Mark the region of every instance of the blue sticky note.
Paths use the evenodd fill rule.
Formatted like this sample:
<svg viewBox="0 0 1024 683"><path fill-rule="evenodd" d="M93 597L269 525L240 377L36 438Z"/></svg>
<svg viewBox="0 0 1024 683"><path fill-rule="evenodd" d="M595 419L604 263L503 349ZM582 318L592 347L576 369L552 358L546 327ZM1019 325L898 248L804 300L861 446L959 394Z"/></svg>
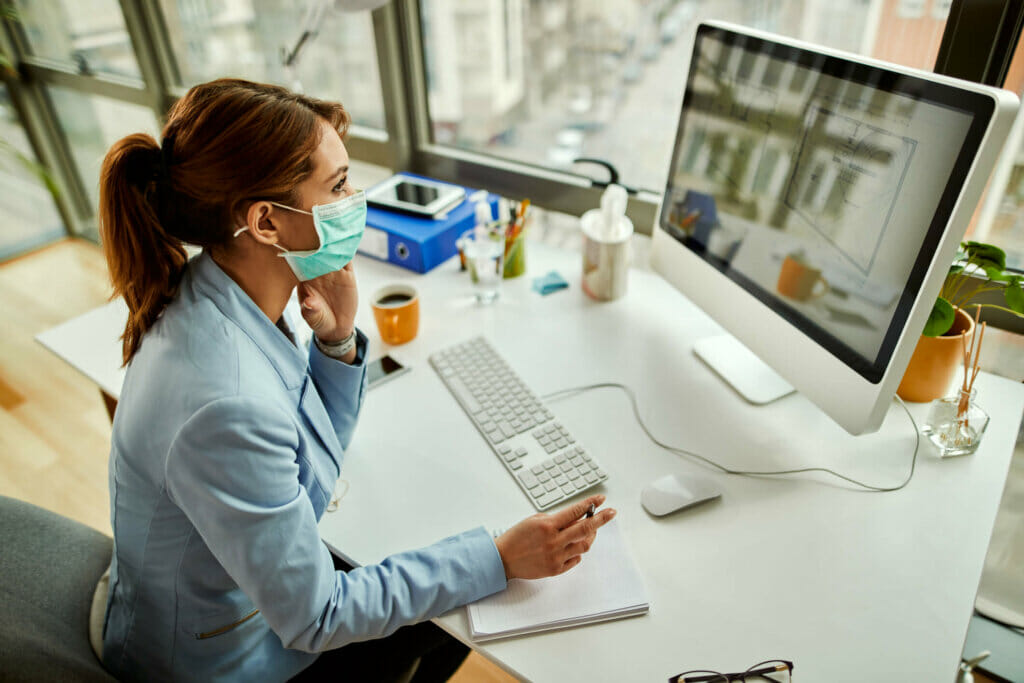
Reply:
<svg viewBox="0 0 1024 683"><path fill-rule="evenodd" d="M568 282L556 271L551 271L545 275L534 279L532 285L533 289L542 295L547 295L555 291L569 287Z"/></svg>

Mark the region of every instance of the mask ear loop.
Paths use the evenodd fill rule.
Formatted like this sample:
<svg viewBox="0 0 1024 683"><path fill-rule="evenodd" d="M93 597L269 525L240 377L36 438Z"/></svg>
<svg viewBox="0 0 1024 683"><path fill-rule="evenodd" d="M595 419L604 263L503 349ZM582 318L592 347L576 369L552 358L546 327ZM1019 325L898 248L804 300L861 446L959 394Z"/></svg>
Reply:
<svg viewBox="0 0 1024 683"><path fill-rule="evenodd" d="M249 226L242 226L237 229L233 234L233 238L237 238L240 234L246 231L250 230ZM271 245L283 252L282 254L278 254L278 256L283 256L289 253L289 250L276 243L274 243Z"/></svg>

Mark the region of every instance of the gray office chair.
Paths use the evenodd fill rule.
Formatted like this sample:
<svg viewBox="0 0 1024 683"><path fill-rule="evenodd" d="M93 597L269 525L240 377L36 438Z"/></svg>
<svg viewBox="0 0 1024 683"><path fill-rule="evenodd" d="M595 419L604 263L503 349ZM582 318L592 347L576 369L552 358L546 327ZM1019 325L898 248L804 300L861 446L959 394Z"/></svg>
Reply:
<svg viewBox="0 0 1024 683"><path fill-rule="evenodd" d="M82 524L22 501L0 496L0 678L4 681L33 681L46 680L100 682L114 681L95 656L89 640L89 622L94 592L99 579L109 566L113 539Z"/></svg>

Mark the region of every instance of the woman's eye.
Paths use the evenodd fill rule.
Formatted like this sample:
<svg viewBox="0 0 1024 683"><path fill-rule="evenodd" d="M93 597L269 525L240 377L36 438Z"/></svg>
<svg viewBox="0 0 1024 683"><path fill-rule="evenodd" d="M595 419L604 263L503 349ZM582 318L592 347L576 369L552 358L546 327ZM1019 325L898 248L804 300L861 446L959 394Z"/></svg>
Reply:
<svg viewBox="0 0 1024 683"><path fill-rule="evenodd" d="M340 180L332 189L333 192L341 192L347 184L348 180L346 176Z"/></svg>

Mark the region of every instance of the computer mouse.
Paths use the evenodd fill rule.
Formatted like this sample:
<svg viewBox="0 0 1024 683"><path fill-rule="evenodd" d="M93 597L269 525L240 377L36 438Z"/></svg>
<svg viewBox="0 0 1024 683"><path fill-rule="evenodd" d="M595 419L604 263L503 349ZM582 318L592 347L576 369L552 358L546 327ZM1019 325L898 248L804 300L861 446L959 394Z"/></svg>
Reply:
<svg viewBox="0 0 1024 683"><path fill-rule="evenodd" d="M700 504L721 497L721 492L715 484L704 478L686 475L669 474L649 483L641 492L641 504L651 515L662 516Z"/></svg>

